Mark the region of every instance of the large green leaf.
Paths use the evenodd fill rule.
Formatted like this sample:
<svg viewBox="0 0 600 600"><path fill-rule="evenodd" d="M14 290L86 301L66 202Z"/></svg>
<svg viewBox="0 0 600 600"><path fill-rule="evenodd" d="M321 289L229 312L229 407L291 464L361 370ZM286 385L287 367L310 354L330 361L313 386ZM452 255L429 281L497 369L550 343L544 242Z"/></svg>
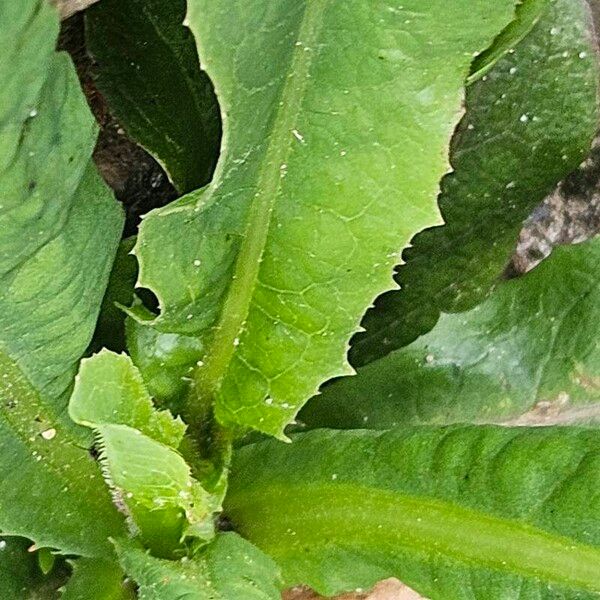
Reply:
<svg viewBox="0 0 600 600"><path fill-rule="evenodd" d="M402 6L390 0L333 2L279 0L275 2L190 0L187 22L196 36L202 60L218 94L224 119L223 153L211 186L149 215L142 225L135 250L140 262L139 285L150 289L157 295L162 313L149 324L161 331L201 337L205 354L192 376L195 384L189 398L188 417L194 424L212 403L218 420L225 426L250 426L281 437L283 428L325 379L352 372L346 358L348 340L357 329L364 310L378 294L392 287L391 271L399 252L416 232L439 221L435 199L441 175L448 169L447 146L460 112L464 81L474 54L484 49L513 16L513 1L404 2Z"/></svg>
<svg viewBox="0 0 600 600"><path fill-rule="evenodd" d="M418 234L403 255L406 264L399 268L396 278L402 289L383 295L362 322L367 332L355 336L349 359L354 366L363 365L409 343L433 327L441 313L467 310L483 300L502 273L513 252L522 222L553 187L581 161L596 130L598 119L597 95L599 77L595 44L590 32L589 10L584 0L553 0L533 30L515 49L496 64L483 80L469 87L466 100L467 112L454 137L451 160L454 171L443 179L439 205L446 224Z"/></svg>
<svg viewBox="0 0 600 600"><path fill-rule="evenodd" d="M116 547L121 563L126 572L138 583L140 600L233 600L280 600L280 571L270 558L264 555L254 546L234 533L226 533L218 536L212 544L196 557L179 561L162 560L150 556L130 543L117 542Z"/></svg>
<svg viewBox="0 0 600 600"><path fill-rule="evenodd" d="M444 424L456 422L527 422L532 420L541 423L600 422L600 349L596 324L600 321L600 237L577 246L557 248L552 255L532 272L518 279L505 282L482 304L463 314L443 314L434 329L408 346L362 368L355 377L335 381L310 402L300 414L300 419L310 427L387 428L399 424Z"/></svg>
<svg viewBox="0 0 600 600"><path fill-rule="evenodd" d="M211 176L218 156L220 137L220 122L218 105L208 77L201 70L194 40L188 28L182 25L186 8L186 0L126 0L103 0L86 12L86 28L88 48L98 63L97 85L107 100L110 108L130 135L149 150L165 167L176 187L182 192L189 192L207 183Z"/></svg>
<svg viewBox="0 0 600 600"><path fill-rule="evenodd" d="M98 438L103 474L118 504L132 520L134 534L138 533L145 544L158 556L170 557L183 547L181 543L186 536L209 538L213 535L212 513L218 506L218 501L213 501L192 476L191 468L177 451L183 439L185 426L181 420L173 418L169 411L156 411L140 375L128 356L104 351L82 362L69 407L69 414L75 422L93 428Z"/></svg>
<svg viewBox="0 0 600 600"><path fill-rule="evenodd" d="M94 171L90 158L96 138L96 126L80 90L75 71L68 57L54 52L58 27L58 16L45 0L0 3L0 148L0 434L0 531L33 539L39 547L49 546L71 553L93 555L111 551L106 536L122 534L122 520L112 506L96 464L80 444L89 439L72 424L65 413L67 395L79 360L90 340L122 228L123 213Z"/></svg>
<svg viewBox="0 0 600 600"><path fill-rule="evenodd" d="M325 595L359 587L368 588L377 580L393 575L431 600L465 599L482 600L579 600L598 598L600 591L600 431L562 428L519 428L465 426L444 428L408 428L386 432L321 430L298 435L288 446L273 439L241 449L234 462L225 510L236 529L280 564L286 584L306 583Z"/></svg>

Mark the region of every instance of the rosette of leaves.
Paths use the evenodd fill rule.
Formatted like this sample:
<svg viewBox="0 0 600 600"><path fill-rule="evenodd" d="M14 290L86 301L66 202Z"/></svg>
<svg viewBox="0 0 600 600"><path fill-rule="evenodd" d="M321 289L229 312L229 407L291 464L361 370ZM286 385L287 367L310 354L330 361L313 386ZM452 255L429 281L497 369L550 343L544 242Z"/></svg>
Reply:
<svg viewBox="0 0 600 600"><path fill-rule="evenodd" d="M420 2L302 0L269 2L193 0L175 5L139 0L127 5L102 1L86 16L88 41L102 69L99 84L125 128L158 158L186 196L145 216L133 250L139 270L135 285L146 288L127 310L127 337L111 299L127 304L133 295L131 261L124 269L124 244L115 263L124 217L90 162L96 130L68 57L55 51L58 17L46 1L0 2L0 44L7 57L0 68L0 278L0 416L0 560L2 594L94 599L277 599L285 586L306 582L324 595L367 586L393 575L428 598L592 598L600 596L600 506L598 502L600 439L593 421L599 347L588 322L595 320L597 242L562 250L526 278L500 286L477 308L529 203L553 186L585 153L597 120L597 67L584 3L563 0ZM303 405L330 378L353 373L346 353L367 308L394 285L391 272L414 237L414 248L404 254L423 292L402 291L411 335L396 334L397 309L375 308L397 342L379 345L371 339L357 375L332 383L301 415L316 432L285 432ZM455 240L465 240L464 265L487 249L475 276L483 288L463 302ZM566 397L564 427L515 427L519 423L535 424L540 403ZM490 245L489 230L507 197L520 206L499 221L497 238ZM103 350L80 361L112 334L125 355ZM510 158L530 145L531 157L518 172ZM221 122L223 136L216 171L208 186L196 190L212 173ZM428 334L388 357L372 360L428 330ZM240 435L252 430L270 438L244 444ZM491 169L503 162L497 180L488 181L479 165ZM149 290L157 297L158 309L141 303ZM555 280L565 282L559 297L551 293ZM518 345L520 369L515 368L511 345ZM443 252L429 252L441 235ZM101 47L103 35L120 49Z"/></svg>

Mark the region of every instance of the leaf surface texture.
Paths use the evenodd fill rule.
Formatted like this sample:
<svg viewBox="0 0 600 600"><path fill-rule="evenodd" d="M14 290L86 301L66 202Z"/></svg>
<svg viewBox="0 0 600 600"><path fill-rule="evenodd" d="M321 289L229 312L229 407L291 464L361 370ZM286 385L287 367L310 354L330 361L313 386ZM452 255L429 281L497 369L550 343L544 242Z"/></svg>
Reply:
<svg viewBox="0 0 600 600"><path fill-rule="evenodd" d="M288 446L271 440L242 448L234 462L225 511L239 532L276 560L282 569L286 585L305 583L328 596L358 587L369 588L377 581L393 575L429 599L470 598L482 600L592 599L600 594L600 504L597 497L600 473L600 435L598 431L562 428L453 427L405 428L385 432L320 430L296 436Z"/></svg>
<svg viewBox="0 0 600 600"><path fill-rule="evenodd" d="M150 214L142 225L135 251L140 263L139 285L151 289L159 299L161 314L148 324L163 332L192 335L202 340L205 354L194 374L189 411L192 421L206 403L213 404L218 422L226 426L251 427L277 436L323 380L352 372L346 360L347 345L365 309L378 294L393 287L391 272L400 251L417 231L440 222L435 200L440 178L447 169L447 145L460 113L464 81L474 54L486 48L513 16L513 1L485 2L406 1L401 9L395 2L330 1L225 2L191 0L187 20L197 40L200 58L216 89L224 124L223 152L210 187Z"/></svg>

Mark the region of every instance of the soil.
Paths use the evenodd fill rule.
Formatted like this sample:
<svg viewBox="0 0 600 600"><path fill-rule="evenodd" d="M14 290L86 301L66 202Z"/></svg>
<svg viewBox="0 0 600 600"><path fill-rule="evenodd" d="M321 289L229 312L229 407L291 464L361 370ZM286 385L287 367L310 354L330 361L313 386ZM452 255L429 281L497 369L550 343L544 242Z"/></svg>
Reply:
<svg viewBox="0 0 600 600"><path fill-rule="evenodd" d="M575 171L566 178L533 212L525 224L518 241L516 250L507 274L512 276L528 272L549 254L554 246L562 244L572 244L582 242L600 233L600 135L595 139L589 158Z"/></svg>
<svg viewBox="0 0 600 600"><path fill-rule="evenodd" d="M100 173L106 182L113 190L118 200L122 202L126 211L125 238L136 233L142 215L152 209L167 204L179 197L165 172L156 160L147 152L128 137L124 129L109 109L106 101L98 89L95 82L97 66L93 59L87 52L85 46L85 35L83 14L79 13L63 22L58 44L59 49L67 51L74 61L81 84L89 105L100 127L98 139L93 157Z"/></svg>

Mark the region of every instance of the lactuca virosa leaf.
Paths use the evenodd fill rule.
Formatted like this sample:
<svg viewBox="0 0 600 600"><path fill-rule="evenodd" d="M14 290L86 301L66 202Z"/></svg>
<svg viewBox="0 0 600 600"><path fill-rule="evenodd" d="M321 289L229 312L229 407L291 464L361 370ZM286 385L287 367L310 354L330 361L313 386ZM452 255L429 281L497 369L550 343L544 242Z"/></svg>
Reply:
<svg viewBox="0 0 600 600"><path fill-rule="evenodd" d="M212 514L219 506L192 476L190 467L177 451L183 439L185 426L182 420L173 418L169 411L156 411L139 373L128 356L104 351L82 362L69 407L69 414L75 422L93 429L97 435L103 472L117 503L128 516L132 524L132 533L139 533L144 544L158 556L172 557L181 548L184 537L210 538L213 533Z"/></svg>
<svg viewBox="0 0 600 600"><path fill-rule="evenodd" d="M65 402L79 360L90 340L123 224L122 212L95 172L90 160L97 132L69 57L54 52L59 23L56 11L44 0L28 0L0 3L0 143L0 369L0 531L29 538L40 547L53 547L65 552L90 556L107 553L112 548L105 537L123 534L123 524L103 484L99 469L84 447L89 438L68 419Z"/></svg>
<svg viewBox="0 0 600 600"><path fill-rule="evenodd" d="M357 334L352 343L350 361L356 368L409 343L433 327L440 313L467 310L483 300L500 277L513 252L523 221L560 180L578 165L588 150L598 122L597 94L599 80L596 47L590 33L590 17L586 2L579 0L553 0L533 30L515 49L496 64L486 78L467 88L466 113L453 140L451 160L454 171L443 179L439 204L446 225L419 233L402 256L406 264L399 267L396 279L402 289L382 295L362 322L367 332Z"/></svg>
<svg viewBox="0 0 600 600"><path fill-rule="evenodd" d="M440 222L435 200L440 178L447 169L447 145L460 114L464 83L473 55L485 49L513 16L513 0L456 2L384 1L313 2L281 0L277 2L190 0L187 21L198 43L201 60L216 89L224 121L223 152L211 185L147 216L141 227L135 251L140 263L139 286L151 289L160 301L160 314L148 324L163 332L200 337L205 353L194 373L187 411L192 424L211 404L221 425L251 427L280 437L284 426L325 379L352 372L346 358L347 345L366 307L382 292L392 287L391 272L400 251L417 231Z"/></svg>
<svg viewBox="0 0 600 600"><path fill-rule="evenodd" d="M96 600L134 600L136 597L133 586L130 582L125 581L125 576L119 565L112 560L80 558L71 561L73 572L67 583L62 589L60 600L81 600L85 599Z"/></svg>
<svg viewBox="0 0 600 600"><path fill-rule="evenodd" d="M186 8L186 0L127 0L104 0L88 10L85 17L87 46L98 65L96 81L110 108L129 135L151 152L164 167L178 190L183 193L199 188L210 180L218 156L221 131L219 109L209 78L201 71L196 47L192 34L183 24Z"/></svg>
<svg viewBox="0 0 600 600"><path fill-rule="evenodd" d="M358 376L335 381L308 403L300 414L300 420L309 427L370 428L386 429L399 424L444 424L460 422L476 422L558 424L600 424L600 350L596 325L600 320L600 237L580 245L560 247L546 260L525 276L501 283L486 301L469 311L459 314L443 314L433 330L409 345L358 370Z"/></svg>
<svg viewBox="0 0 600 600"><path fill-rule="evenodd" d="M522 0L517 7L514 20L499 34L492 45L474 59L470 75L467 81L470 84L484 76L504 55L512 50L532 29L548 7L550 0Z"/></svg>
<svg viewBox="0 0 600 600"><path fill-rule="evenodd" d="M292 445L270 440L241 448L234 461L225 511L238 531L280 564L286 586L304 582L326 596L358 587L369 588L377 581L393 575L430 600L466 598L477 600L506 600L593 599L600 594L600 503L597 492L600 481L600 431L574 428L515 428L482 426L404 428L385 432L319 430L294 436Z"/></svg>
<svg viewBox="0 0 600 600"><path fill-rule="evenodd" d="M279 569L273 561L250 543L234 533L224 533L218 535L212 543L193 558L177 561L162 560L151 556L130 542L117 541L116 545L117 553L124 569L139 584L139 600L178 600L182 597L191 600L281 600L281 582Z"/></svg>

